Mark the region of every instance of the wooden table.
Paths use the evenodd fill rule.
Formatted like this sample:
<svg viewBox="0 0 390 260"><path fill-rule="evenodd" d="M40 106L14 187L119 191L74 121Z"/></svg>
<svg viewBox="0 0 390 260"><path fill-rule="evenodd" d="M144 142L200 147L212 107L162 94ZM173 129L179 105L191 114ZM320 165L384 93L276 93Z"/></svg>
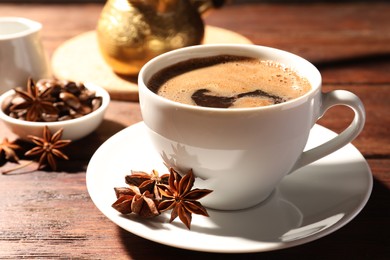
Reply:
<svg viewBox="0 0 390 260"><path fill-rule="evenodd" d="M279 251L247 254L227 254L223 255L189 251L161 245L136 236L118 227L105 217L93 204L86 189L85 173L88 162L95 150L108 138L120 130L142 120L138 102L112 101L110 105L104 122L98 130L86 138L71 145L65 151L72 159L68 162L63 162L58 172L37 171L27 174L0 176L0 259L26 258L101 259L199 259L215 257L226 259L290 259L300 257L308 257L312 259L390 259L390 205L390 130L390 3L369 1L355 3L273 4L268 3L232 5L211 13L205 19L207 24L228 29L244 35L257 44L271 46L287 50L302 56L317 65L323 74L324 90L345 89L354 92L362 99L367 111L367 122L364 130L353 143L365 157L371 168L374 179L374 188L369 202L359 215L343 228L323 238L307 244ZM94 29L102 8L101 4L4 4L0 5L0 16L22 16L40 21L44 25L43 42L49 56L63 42L81 33ZM334 108L319 123L337 133L350 122L351 113L343 108ZM0 123L0 138L7 137L12 140L16 138Z"/></svg>

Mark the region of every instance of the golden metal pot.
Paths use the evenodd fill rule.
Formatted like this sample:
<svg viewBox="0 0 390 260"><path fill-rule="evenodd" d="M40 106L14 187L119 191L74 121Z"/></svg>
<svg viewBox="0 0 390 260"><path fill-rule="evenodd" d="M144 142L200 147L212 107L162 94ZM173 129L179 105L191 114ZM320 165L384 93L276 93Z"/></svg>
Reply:
<svg viewBox="0 0 390 260"><path fill-rule="evenodd" d="M187 46L200 44L204 35L204 24L201 17L201 13L212 7L222 3L225 1L205 0L108 0L103 9L97 27L97 34L100 51L103 57L116 73L126 75L136 75L144 64L152 58L162 53L175 49Z"/></svg>

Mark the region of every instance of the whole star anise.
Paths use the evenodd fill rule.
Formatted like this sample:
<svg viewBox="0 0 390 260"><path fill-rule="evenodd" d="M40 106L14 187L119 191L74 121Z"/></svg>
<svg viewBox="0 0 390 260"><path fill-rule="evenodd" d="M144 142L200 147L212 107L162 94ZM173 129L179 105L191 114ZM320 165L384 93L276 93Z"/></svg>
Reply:
<svg viewBox="0 0 390 260"><path fill-rule="evenodd" d="M52 90L51 86L40 92L39 89L31 78L29 78L27 86L27 91L20 90L15 88L16 95L20 96L24 100L20 103L15 104L10 107L10 111L17 112L26 113L25 120L30 121L43 121L41 119L42 115L54 115L58 113L58 111L48 99Z"/></svg>
<svg viewBox="0 0 390 260"><path fill-rule="evenodd" d="M160 212L166 211L172 209L170 221L171 223L178 216L181 221L190 229L192 218L192 214L199 214L205 216L209 216L206 209L197 201L213 191L206 189L192 189L195 179L192 170L182 177L171 167L168 183L168 185L164 184L159 184L158 187L162 196L162 201L159 203L158 208Z"/></svg>
<svg viewBox="0 0 390 260"><path fill-rule="evenodd" d="M3 157L3 153L6 161L10 161L17 162L19 161L19 159L15 151L16 150L21 148L20 146L11 142L9 142L8 138L4 138L1 144L0 145L0 163Z"/></svg>
<svg viewBox="0 0 390 260"><path fill-rule="evenodd" d="M165 174L161 176L160 177L158 171L154 170L151 170L153 171L149 174L145 172L141 171L132 171L132 174L125 177L125 180L127 184L132 185L139 187L141 193L148 191L151 193L153 193L156 199L161 199L161 196L159 190L157 186L159 184L168 184L168 182L169 174Z"/></svg>
<svg viewBox="0 0 390 260"><path fill-rule="evenodd" d="M43 138L39 137L30 135L27 137L37 146L33 148L25 153L26 157L27 156L41 155L38 162L38 168L40 168L47 163L48 163L52 170L56 171L57 167L57 163L55 157L58 157L67 160L70 158L60 151L60 148L62 148L69 144L72 140L61 140L63 130L62 128L52 135L48 127L45 125L43 132Z"/></svg>
<svg viewBox="0 0 390 260"><path fill-rule="evenodd" d="M199 214L204 216L208 216L207 210L197 201L213 191L205 189L192 189L195 179L191 169L183 178L173 168L169 168L170 174L166 174L159 176L157 171L153 170L151 174L139 171L132 171L132 174L125 177L126 183L130 185L128 188L124 187L114 188L117 199L111 206L123 214L134 213L142 217L147 218L153 217L158 215L162 212L172 209L170 223L178 216L183 223L190 229L192 214Z"/></svg>
<svg viewBox="0 0 390 260"><path fill-rule="evenodd" d="M141 194L140 189L135 186L131 186L128 188L115 188L115 192L117 197L117 201L111 206L123 214L135 213L144 218L150 218L156 216L160 214L157 208L155 199L153 194L152 194L147 190Z"/></svg>

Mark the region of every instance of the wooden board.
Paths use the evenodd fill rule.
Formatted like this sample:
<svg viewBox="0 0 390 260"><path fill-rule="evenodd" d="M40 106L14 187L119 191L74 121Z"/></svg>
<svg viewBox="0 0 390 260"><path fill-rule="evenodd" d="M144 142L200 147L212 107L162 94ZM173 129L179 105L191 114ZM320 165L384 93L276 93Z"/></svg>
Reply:
<svg viewBox="0 0 390 260"><path fill-rule="evenodd" d="M95 31L88 31L66 41L55 50L52 57L52 67L53 75L58 78L80 82L92 82L105 88L110 94L112 99L118 100L137 101L138 97L137 77L122 77L113 72L109 65L103 59L98 48L96 33ZM205 31L205 37L204 44L227 43L238 43L251 44L252 42L243 36L234 32L221 28L210 26L206 26Z"/></svg>

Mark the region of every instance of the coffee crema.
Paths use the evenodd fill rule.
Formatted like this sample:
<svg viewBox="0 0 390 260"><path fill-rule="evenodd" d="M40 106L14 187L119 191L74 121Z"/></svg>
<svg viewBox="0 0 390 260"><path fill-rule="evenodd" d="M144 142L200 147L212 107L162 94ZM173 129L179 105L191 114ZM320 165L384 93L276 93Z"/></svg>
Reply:
<svg viewBox="0 0 390 260"><path fill-rule="evenodd" d="M308 80L293 70L277 62L258 59L254 58L230 55L219 55L210 57L189 59L175 64L165 68L153 75L147 84L148 88L157 94L168 99L185 104L207 107L222 108L240 108L266 106L281 103L301 96L310 91L311 86Z"/></svg>

